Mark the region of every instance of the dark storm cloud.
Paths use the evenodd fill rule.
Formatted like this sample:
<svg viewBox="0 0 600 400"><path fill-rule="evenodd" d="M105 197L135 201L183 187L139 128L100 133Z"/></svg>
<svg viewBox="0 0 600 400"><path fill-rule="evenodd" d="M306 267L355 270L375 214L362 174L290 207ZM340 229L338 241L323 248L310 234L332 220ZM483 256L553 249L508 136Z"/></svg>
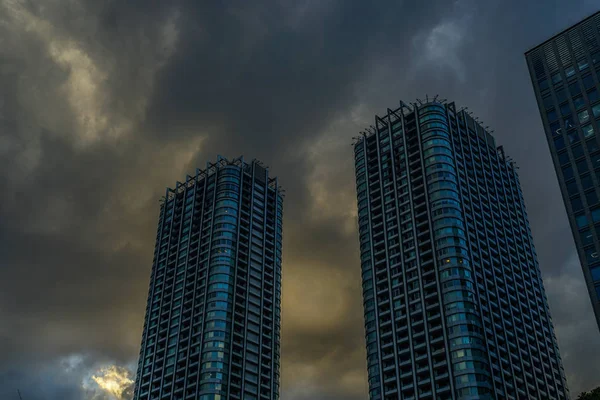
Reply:
<svg viewBox="0 0 600 400"><path fill-rule="evenodd" d="M519 165L563 357L574 391L591 387L600 374L591 355L600 353L599 339L581 291L582 276L571 256L573 248L523 60L522 51L593 9L590 4L557 3L540 11L538 2L391 2L327 1L234 2L82 1L37 3L0 0L0 213L0 257L0 398L12 398L18 386L28 391L27 399L104 398L88 378L104 365L128 365L137 359L159 199L165 187L220 154L230 157L240 155L265 161L286 189L284 247L283 350L283 399L361 399L366 397L365 362L350 138L397 100L438 93L472 109L496 130L496 136ZM577 343L581 336L589 348Z"/></svg>

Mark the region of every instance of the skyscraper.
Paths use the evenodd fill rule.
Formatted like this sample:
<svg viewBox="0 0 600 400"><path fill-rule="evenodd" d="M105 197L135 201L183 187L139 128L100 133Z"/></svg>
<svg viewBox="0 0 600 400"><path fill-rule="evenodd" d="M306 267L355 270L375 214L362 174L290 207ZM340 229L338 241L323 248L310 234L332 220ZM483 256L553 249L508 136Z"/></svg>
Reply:
<svg viewBox="0 0 600 400"><path fill-rule="evenodd" d="M551 153L583 271L599 328L600 322L600 205L598 196L600 188L600 148L598 142L600 121L600 11L526 52L527 62Z"/></svg>
<svg viewBox="0 0 600 400"><path fill-rule="evenodd" d="M177 182L175 189L168 189L160 207L160 213L138 369L136 378L134 399L189 399L212 400L239 399L279 399L282 214L282 193L275 178L270 178L267 169L257 160L247 163L241 158L230 161L220 157L216 163L208 163L205 170L197 170L195 176L187 176L184 183Z"/></svg>
<svg viewBox="0 0 600 400"><path fill-rule="evenodd" d="M354 143L369 387L371 400L416 399L566 399L568 393L515 165L495 143L494 138L464 110L457 110L454 103L446 104L434 100L411 105L401 102L400 107L375 118L375 126L356 138Z"/></svg>

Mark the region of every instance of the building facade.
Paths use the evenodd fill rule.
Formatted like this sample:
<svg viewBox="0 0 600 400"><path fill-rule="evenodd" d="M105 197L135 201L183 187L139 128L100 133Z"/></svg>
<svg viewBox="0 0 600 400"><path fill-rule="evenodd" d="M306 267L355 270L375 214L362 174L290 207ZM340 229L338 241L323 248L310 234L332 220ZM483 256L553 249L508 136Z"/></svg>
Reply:
<svg viewBox="0 0 600 400"><path fill-rule="evenodd" d="M206 170L197 170L195 176L187 176L185 183L177 182L175 189L168 189L161 206L139 362L135 385L134 400L175 399L191 399L210 400L240 399L274 400L279 399L282 220L283 197L276 178L270 178L267 170L259 161L246 162L241 158L230 161L220 157L216 163L207 165Z"/></svg>
<svg viewBox="0 0 600 400"><path fill-rule="evenodd" d="M515 165L506 157L502 148L497 148L493 137L464 110L457 110L454 104L434 100L387 110L386 116L375 118L375 125L355 139L354 144L369 388L371 400L425 399L567 399L568 392Z"/></svg>
<svg viewBox="0 0 600 400"><path fill-rule="evenodd" d="M598 325L600 329L600 211L600 149L598 140L600 127L600 11L537 46L525 54L548 142L580 260Z"/></svg>

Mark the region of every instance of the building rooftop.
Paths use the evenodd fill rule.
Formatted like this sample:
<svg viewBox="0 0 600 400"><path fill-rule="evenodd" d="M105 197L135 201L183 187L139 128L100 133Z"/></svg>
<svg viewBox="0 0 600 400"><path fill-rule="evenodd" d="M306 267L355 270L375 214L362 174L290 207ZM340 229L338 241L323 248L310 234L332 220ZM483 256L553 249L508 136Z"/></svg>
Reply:
<svg viewBox="0 0 600 400"><path fill-rule="evenodd" d="M543 42L531 48L524 53L527 55L545 44L566 33L575 28L581 24L594 18L594 17L598 17L599 29L600 27L600 11L597 11L580 21L568 27L557 33Z"/></svg>

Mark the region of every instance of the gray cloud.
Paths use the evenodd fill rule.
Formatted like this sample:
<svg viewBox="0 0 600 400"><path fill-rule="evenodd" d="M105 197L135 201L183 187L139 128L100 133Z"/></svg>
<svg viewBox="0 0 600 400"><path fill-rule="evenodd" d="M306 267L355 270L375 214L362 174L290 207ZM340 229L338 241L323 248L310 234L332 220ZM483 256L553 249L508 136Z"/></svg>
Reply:
<svg viewBox="0 0 600 400"><path fill-rule="evenodd" d="M522 55L524 50L594 9L590 3L557 2L541 11L536 2L387 2L376 7L359 1L229 2L227 6L195 1L153 2L48 1L43 3L0 0L0 185L0 257L0 398L10 398L20 386L28 399L109 399L89 378L106 365L130 366L137 356L160 196L165 188L218 154L261 158L287 189L284 226L283 395L285 399L361 399L367 395L355 209L351 137L398 100L438 93L470 108L496 130L496 136L521 167L521 175L559 341L573 393L597 385L600 340L582 284L583 278L572 255L573 246ZM80 369L59 368L66 360L83 360Z"/></svg>

